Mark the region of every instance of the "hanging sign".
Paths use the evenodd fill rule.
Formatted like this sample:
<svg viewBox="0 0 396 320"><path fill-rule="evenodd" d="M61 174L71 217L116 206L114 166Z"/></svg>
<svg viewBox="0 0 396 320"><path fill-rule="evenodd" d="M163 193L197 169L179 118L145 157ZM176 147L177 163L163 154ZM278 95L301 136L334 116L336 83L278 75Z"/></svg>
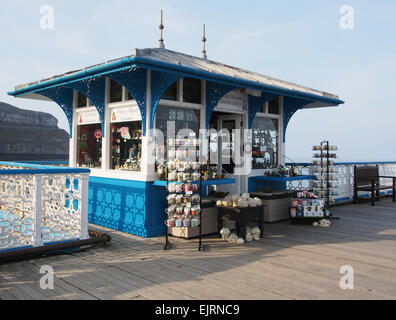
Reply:
<svg viewBox="0 0 396 320"><path fill-rule="evenodd" d="M120 108L112 109L111 114L111 123L123 122L136 121L142 121L141 114L139 109L137 106L135 107Z"/></svg>
<svg viewBox="0 0 396 320"><path fill-rule="evenodd" d="M98 112L95 110L96 111L83 112L78 114L78 125L96 124L101 122L100 119Z"/></svg>

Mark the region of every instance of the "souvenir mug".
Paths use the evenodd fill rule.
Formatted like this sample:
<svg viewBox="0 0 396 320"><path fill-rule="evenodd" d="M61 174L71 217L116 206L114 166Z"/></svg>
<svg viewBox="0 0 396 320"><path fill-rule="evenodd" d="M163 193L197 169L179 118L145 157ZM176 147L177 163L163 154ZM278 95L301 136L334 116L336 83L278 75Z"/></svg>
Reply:
<svg viewBox="0 0 396 320"><path fill-rule="evenodd" d="M175 222L175 226L178 227L182 227L183 225L183 220L179 219L176 219Z"/></svg>
<svg viewBox="0 0 396 320"><path fill-rule="evenodd" d="M176 183L170 183L172 184L168 184L167 188L170 193L172 193L176 192L176 187L177 187Z"/></svg>
<svg viewBox="0 0 396 320"><path fill-rule="evenodd" d="M168 176L168 180L171 181L176 181L177 179L177 172L175 171L171 171L173 172L169 172Z"/></svg>
<svg viewBox="0 0 396 320"><path fill-rule="evenodd" d="M179 172L178 175L178 179L176 179L180 182L183 182L184 177L184 173L183 172Z"/></svg>
<svg viewBox="0 0 396 320"><path fill-rule="evenodd" d="M183 221L183 226L186 227L190 227L191 223L191 220L187 218Z"/></svg>
<svg viewBox="0 0 396 320"><path fill-rule="evenodd" d="M184 214L186 215L190 215L188 214L192 213L192 208L188 207L185 207L184 210Z"/></svg>
<svg viewBox="0 0 396 320"><path fill-rule="evenodd" d="M192 184L192 190L193 192L197 192L199 188L199 185L197 184Z"/></svg>
<svg viewBox="0 0 396 320"><path fill-rule="evenodd" d="M188 197L184 197L183 200L183 204L188 204L190 202L190 198Z"/></svg>
<svg viewBox="0 0 396 320"><path fill-rule="evenodd" d="M183 184L177 184L175 189L176 191L175 192L179 193L183 192L184 186Z"/></svg>
<svg viewBox="0 0 396 320"><path fill-rule="evenodd" d="M177 195L175 199L175 203L179 205L180 204L182 204L183 200L183 195Z"/></svg>
<svg viewBox="0 0 396 320"><path fill-rule="evenodd" d="M194 228L199 226L200 225L200 221L199 218L196 217L196 218L191 219L191 227L195 227Z"/></svg>
<svg viewBox="0 0 396 320"><path fill-rule="evenodd" d="M176 209L176 214L180 215L184 213L184 207L182 206L177 206Z"/></svg>
<svg viewBox="0 0 396 320"><path fill-rule="evenodd" d="M170 227L174 227L175 225L175 219L169 219L167 222L167 226Z"/></svg>
<svg viewBox="0 0 396 320"><path fill-rule="evenodd" d="M194 181L199 181L200 179L200 174L198 173L194 173L193 172L192 177Z"/></svg>
<svg viewBox="0 0 396 320"><path fill-rule="evenodd" d="M176 205L173 205L169 207L165 210L168 215L173 215L176 211Z"/></svg>
<svg viewBox="0 0 396 320"><path fill-rule="evenodd" d="M191 214L194 215L198 215L200 212L201 211L199 206L195 206L191 208Z"/></svg>
<svg viewBox="0 0 396 320"><path fill-rule="evenodd" d="M190 173L184 173L183 176L183 181L187 181L191 179L191 177Z"/></svg>
<svg viewBox="0 0 396 320"><path fill-rule="evenodd" d="M193 195L191 198L191 203L194 204L198 204L200 201L200 196L198 195Z"/></svg>

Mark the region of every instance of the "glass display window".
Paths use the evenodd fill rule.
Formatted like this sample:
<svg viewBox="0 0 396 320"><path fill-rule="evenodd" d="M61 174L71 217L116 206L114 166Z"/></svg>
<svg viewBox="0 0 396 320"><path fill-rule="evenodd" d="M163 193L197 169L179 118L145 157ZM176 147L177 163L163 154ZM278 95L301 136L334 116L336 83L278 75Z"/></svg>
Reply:
<svg viewBox="0 0 396 320"><path fill-rule="evenodd" d="M111 124L111 169L116 170L140 172L141 170L142 141L142 121L128 121L130 122L114 123Z"/></svg>
<svg viewBox="0 0 396 320"><path fill-rule="evenodd" d="M280 113L280 101L279 97L268 102L268 113L270 114L279 115Z"/></svg>
<svg viewBox="0 0 396 320"><path fill-rule="evenodd" d="M88 105L88 100L86 96L79 92L78 91L77 102L77 108L86 108Z"/></svg>
<svg viewBox="0 0 396 320"><path fill-rule="evenodd" d="M202 102L202 86L201 88L202 83L200 79L185 78L183 81L183 101L188 103L201 104Z"/></svg>
<svg viewBox="0 0 396 320"><path fill-rule="evenodd" d="M199 140L200 118L200 111L194 109L178 108L163 106L159 106L157 110L156 119L156 129L161 131L164 139L162 144L157 140L156 152L157 160L163 162L176 159L180 160L195 159L199 158Z"/></svg>
<svg viewBox="0 0 396 320"><path fill-rule="evenodd" d="M94 124L82 125L78 126L78 137L77 146L78 150L77 155L77 165L80 167L97 168L101 168L102 162L102 137L101 124Z"/></svg>
<svg viewBox="0 0 396 320"><path fill-rule="evenodd" d="M253 157L252 166L253 169L269 169L278 167L279 147L278 143L279 131L279 120L275 119L260 117L256 117L253 124L252 133L252 140L253 146L252 159Z"/></svg>
<svg viewBox="0 0 396 320"><path fill-rule="evenodd" d="M162 97L162 99L167 100L173 101L177 101L178 99L178 82L176 82L170 86L165 92Z"/></svg>
<svg viewBox="0 0 396 320"><path fill-rule="evenodd" d="M121 84L113 80L110 80L110 103L112 103L121 102L122 100L123 88Z"/></svg>

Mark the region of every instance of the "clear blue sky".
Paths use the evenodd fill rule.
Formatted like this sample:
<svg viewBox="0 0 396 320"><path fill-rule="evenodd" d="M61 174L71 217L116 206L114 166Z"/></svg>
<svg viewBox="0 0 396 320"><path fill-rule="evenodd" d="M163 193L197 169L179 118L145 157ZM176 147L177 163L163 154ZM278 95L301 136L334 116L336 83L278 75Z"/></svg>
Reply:
<svg viewBox="0 0 396 320"><path fill-rule="evenodd" d="M58 118L61 127L67 129L66 118L58 106L52 103L8 97L6 93L16 85L43 78L130 54L133 48L156 47L158 42L159 12L161 8L165 10L165 43L168 49L200 56L202 24L207 23L208 55L211 59L339 95L347 103L341 107L300 111L293 117L287 132L287 156L297 161L310 160L312 145L326 138L339 146L342 161L396 160L394 141L396 134L396 100L394 92L396 68L396 2L392 0L375 1L365 0L299 0L248 1L220 0L183 1L85 0L81 1L47 0L3 0L0 5L1 41L1 57L0 100L24 108L49 112ZM52 5L55 10L55 30L40 30L40 9L41 5ZM343 30L339 27L340 9L344 5L351 5L355 12L355 30Z"/></svg>

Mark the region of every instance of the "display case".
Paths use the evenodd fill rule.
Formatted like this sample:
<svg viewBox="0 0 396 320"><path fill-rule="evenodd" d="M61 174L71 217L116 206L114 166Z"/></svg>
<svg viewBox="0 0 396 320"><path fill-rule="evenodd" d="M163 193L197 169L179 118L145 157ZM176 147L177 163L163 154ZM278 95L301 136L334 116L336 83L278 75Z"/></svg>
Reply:
<svg viewBox="0 0 396 320"><path fill-rule="evenodd" d="M77 167L97 168L101 168L102 164L102 136L101 123L95 124L82 125L78 126L77 161Z"/></svg>
<svg viewBox="0 0 396 320"><path fill-rule="evenodd" d="M142 125L141 121L135 121L133 122L113 123L111 127L111 169L127 171L141 171L142 138Z"/></svg>
<svg viewBox="0 0 396 320"><path fill-rule="evenodd" d="M252 135L252 169L266 169L277 168L279 161L278 132L279 126L279 121L275 119L260 117L256 117L256 118L253 124Z"/></svg>

